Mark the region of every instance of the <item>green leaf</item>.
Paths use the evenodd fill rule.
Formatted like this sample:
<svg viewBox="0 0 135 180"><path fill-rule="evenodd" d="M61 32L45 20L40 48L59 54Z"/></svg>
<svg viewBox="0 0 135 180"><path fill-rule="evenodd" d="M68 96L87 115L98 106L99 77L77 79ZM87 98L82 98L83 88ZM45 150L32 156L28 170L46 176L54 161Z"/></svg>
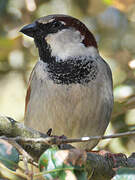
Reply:
<svg viewBox="0 0 135 180"><path fill-rule="evenodd" d="M65 180L69 176L71 180L73 177L79 180L86 180L87 178L87 173L85 172L84 163L84 151L76 150L59 150L59 149L55 147L56 148L51 148L45 151L41 156L39 160L39 168L42 173L43 177L48 180L58 178L61 180Z"/></svg>
<svg viewBox="0 0 135 180"><path fill-rule="evenodd" d="M112 179L115 180L134 180L135 178L135 168L119 168L116 172L116 174L114 178Z"/></svg>
<svg viewBox="0 0 135 180"><path fill-rule="evenodd" d="M10 144L6 141L1 139L0 140L0 162L4 164L5 166L11 170L15 171L17 169L19 160L19 154L17 150Z"/></svg>

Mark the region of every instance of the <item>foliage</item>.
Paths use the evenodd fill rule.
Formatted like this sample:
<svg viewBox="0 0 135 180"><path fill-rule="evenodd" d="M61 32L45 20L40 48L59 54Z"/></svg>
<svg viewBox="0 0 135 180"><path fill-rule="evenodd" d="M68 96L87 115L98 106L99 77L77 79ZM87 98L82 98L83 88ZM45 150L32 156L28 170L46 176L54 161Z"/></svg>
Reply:
<svg viewBox="0 0 135 180"><path fill-rule="evenodd" d="M0 140L0 162L1 162L8 168L14 171L17 169L19 160L19 154L17 150L11 145L7 142L3 140Z"/></svg>
<svg viewBox="0 0 135 180"><path fill-rule="evenodd" d="M47 150L43 153L39 159L39 170L43 173L35 174L34 177L35 179L37 176L41 176L45 179L51 180L52 179L59 178L60 180L64 180L68 178L72 179L85 180L87 179L87 174L85 170L86 156L87 158L86 152L82 150L75 149L67 150L60 150L56 147L54 147ZM18 161L19 163L19 158L17 150L11 145L7 142L3 140L1 140L0 149L0 160L4 166L5 166L9 169L12 170L11 173L17 169L18 167L19 169ZM6 175L3 175L3 177L6 177ZM8 179L12 179L12 176L11 178Z"/></svg>
<svg viewBox="0 0 135 180"><path fill-rule="evenodd" d="M70 177L72 180L72 178L80 180L85 180L87 176L87 175L84 168L84 164L86 160L86 153L80 150L75 149L69 150L59 150L59 149L55 147L56 148L51 148L45 151L41 156L39 160L39 168L41 172L43 172L42 174L45 179L52 179L59 178L60 180L64 180Z"/></svg>
<svg viewBox="0 0 135 180"><path fill-rule="evenodd" d="M47 149L40 157L38 162L39 166L40 173L34 174L33 177L34 179L39 178L41 178L47 180L57 179L62 180L70 179L79 180L83 180L90 179L90 175L89 177L87 177L87 173L85 168L86 160L87 156L85 151L77 149L63 150L59 150L58 146L54 146L54 147ZM23 170L24 176L19 178L18 174L12 172L16 170L16 168L20 168L18 164L19 160L18 151L7 142L1 139L0 144L0 160L4 166L8 167L7 171L8 173L8 169L13 170L11 171L10 172L10 176L6 173L1 175L0 177L6 178L7 177L10 179L25 179L26 171ZM113 178L112 180L126 180L130 179L131 180L135 179L135 168L131 168L119 167L121 168L116 169L116 174ZM92 169L91 175L92 175L94 171ZM0 165L0 170L1 168L1 163Z"/></svg>

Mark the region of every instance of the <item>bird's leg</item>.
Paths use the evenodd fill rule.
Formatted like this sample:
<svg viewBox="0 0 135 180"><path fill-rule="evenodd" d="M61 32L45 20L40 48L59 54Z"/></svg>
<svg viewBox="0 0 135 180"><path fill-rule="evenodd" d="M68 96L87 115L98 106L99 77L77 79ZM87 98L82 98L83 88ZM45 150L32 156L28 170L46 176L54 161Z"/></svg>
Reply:
<svg viewBox="0 0 135 180"><path fill-rule="evenodd" d="M52 128L50 128L47 132L46 134L49 136L51 136L52 132Z"/></svg>

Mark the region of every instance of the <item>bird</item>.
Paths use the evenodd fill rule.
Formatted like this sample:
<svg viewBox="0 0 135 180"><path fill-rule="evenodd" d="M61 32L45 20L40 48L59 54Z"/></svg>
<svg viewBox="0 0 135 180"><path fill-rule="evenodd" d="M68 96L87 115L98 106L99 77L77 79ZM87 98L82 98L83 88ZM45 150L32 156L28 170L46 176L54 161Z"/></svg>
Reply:
<svg viewBox="0 0 135 180"><path fill-rule="evenodd" d="M113 86L112 73L110 68L106 61L100 56L97 43L94 36L86 26L86 25L76 18L68 15L60 14L52 14L44 17L40 17L30 24L23 26L20 32L34 39L34 42L38 50L39 55L39 59L36 64L31 73L28 85L25 104L25 111L24 124L29 127L37 130L45 134L51 127L54 135L64 135L69 138L103 135L110 121L113 105ZM92 149L98 144L99 140L82 143L75 143L75 147L83 149Z"/></svg>

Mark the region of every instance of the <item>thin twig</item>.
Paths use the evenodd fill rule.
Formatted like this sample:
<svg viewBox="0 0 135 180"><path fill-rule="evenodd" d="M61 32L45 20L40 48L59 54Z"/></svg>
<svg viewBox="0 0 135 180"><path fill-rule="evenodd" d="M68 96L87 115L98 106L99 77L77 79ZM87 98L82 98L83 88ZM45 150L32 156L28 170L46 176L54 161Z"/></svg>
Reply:
<svg viewBox="0 0 135 180"><path fill-rule="evenodd" d="M135 131L126 131L128 132L121 133L117 133L112 135L100 136L96 136L84 137L80 138L68 139L62 139L62 143L70 143L81 142L85 142L95 140L102 140L106 139L117 138L129 136L135 135Z"/></svg>
<svg viewBox="0 0 135 180"><path fill-rule="evenodd" d="M54 145L54 144L56 145L70 143L82 142L86 142L96 140L100 140L114 138L118 138L122 137L135 135L135 131L130 131L122 133L117 133L112 135L100 136L92 136L88 137L74 138L69 139L61 138L55 136L44 138L27 138L19 137L11 138L7 138L7 139L21 142L26 143L41 143L50 145ZM3 136L0 137L1 138L3 138Z"/></svg>

